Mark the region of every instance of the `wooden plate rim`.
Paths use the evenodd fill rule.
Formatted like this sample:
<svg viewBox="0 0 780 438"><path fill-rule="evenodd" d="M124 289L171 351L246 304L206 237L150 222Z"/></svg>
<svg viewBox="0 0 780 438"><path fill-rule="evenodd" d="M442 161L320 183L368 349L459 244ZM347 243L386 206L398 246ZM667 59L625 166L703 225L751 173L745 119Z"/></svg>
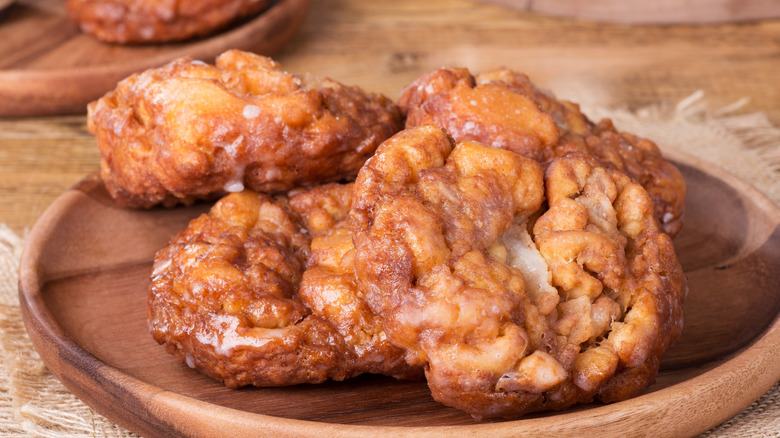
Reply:
<svg viewBox="0 0 780 438"><path fill-rule="evenodd" d="M0 116L13 116L52 115L70 113L86 113L86 103L99 97L112 88L115 83L133 73L160 66L176 58L186 56L211 62L219 53L229 49L250 50L263 55L270 55L276 52L293 37L302 24L311 4L311 0L279 0L257 16L243 24L206 38L187 43L171 43L169 51L132 62L128 61L58 69L26 69L18 68L0 69L0 98L8 103L0 108ZM289 24L282 33L272 34L278 28L273 25L284 22Z"/></svg>
<svg viewBox="0 0 780 438"><path fill-rule="evenodd" d="M35 348L52 370L69 390L106 417L131 430L150 436L218 436L224 434L226 425L231 426L231 432L265 436L312 436L333 435L363 438L367 432L375 436L437 436L486 433L496 436L538 435L577 436L597 423L601 436L623 436L630 425L647 416L666 421L656 421L653 432L660 436L701 433L725 421L746 408L780 380L780 312L769 326L748 345L709 371L671 386L623 402L543 417L484 424L422 427L335 424L262 415L212 404L151 385L103 362L67 337L47 307L40 288L43 282L37 261L43 244L54 230L60 216L84 194L72 189L61 196L46 210L29 234L23 249L19 275L19 297L23 320ZM780 208L757 189L713 165L685 153L674 150L663 150L670 159L708 173L749 196L776 224L780 224ZM98 390L85 388L69 377L70 373L96 382ZM711 398L742 402L738 403L704 404ZM115 407L121 400L123 408Z"/></svg>

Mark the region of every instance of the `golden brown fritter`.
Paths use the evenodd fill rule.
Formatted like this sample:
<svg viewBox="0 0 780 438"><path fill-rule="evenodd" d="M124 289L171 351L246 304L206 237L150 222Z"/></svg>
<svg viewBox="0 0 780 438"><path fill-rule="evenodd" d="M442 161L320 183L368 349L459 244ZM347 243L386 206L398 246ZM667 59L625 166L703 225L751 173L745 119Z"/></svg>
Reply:
<svg viewBox="0 0 780 438"><path fill-rule="evenodd" d="M88 106L88 129L96 136L102 157L101 170L107 189L119 204L134 207L148 207L158 204L169 205L249 189L257 191L277 192L328 182L354 179L360 167L382 141L402 128L402 120L397 106L384 96L366 93L356 87L345 86L326 78L301 77L283 72L274 60L234 49L219 56L214 66L186 59L177 60L163 67L135 74L120 82L116 88Z"/></svg>
<svg viewBox="0 0 780 438"><path fill-rule="evenodd" d="M347 347L343 360L348 361L355 372L382 374L402 379L415 379L423 376L420 368L407 366L403 358L403 351L392 345L384 333L381 319L372 312L363 295L358 289L354 272L354 249L352 238L351 221L348 214L350 208L353 185L328 184L307 190L301 189L293 190L289 196L289 208L298 216L311 237L310 251L299 289L300 300L314 314L324 319L335 328Z"/></svg>
<svg viewBox="0 0 780 438"><path fill-rule="evenodd" d="M424 366L434 399L479 417L515 417L533 411L564 408L596 398L609 403L637 395L655 379L662 354L681 331L685 280L668 235L661 232L653 215L653 201L640 185L613 167L606 167L593 157L575 153L553 159L544 173L536 160L468 140L456 144L441 128L429 125L405 130L386 141L360 171L355 187L352 210L356 276L370 306L384 321L384 329L390 341L405 349L409 365Z"/></svg>
<svg viewBox="0 0 780 438"><path fill-rule="evenodd" d="M422 76L404 89L399 100L400 107L407 116L406 128L432 124L443 127L456 141L474 140L490 146L511 150L545 164L553 158L575 151L596 156L600 161L624 172L639 182L649 192L655 203L655 214L666 232L673 236L681 229L685 194L685 182L679 170L662 156L657 146L652 141L617 131L608 119L594 124L580 112L578 105L551 97L535 87L526 75L503 68L473 76L464 68L443 68Z"/></svg>
<svg viewBox="0 0 780 438"><path fill-rule="evenodd" d="M215 0L183 1L161 0L66 0L65 4L70 19L79 25L81 30L103 41L115 43L143 43L177 41L211 34L241 19L261 12L270 4L271 0Z"/></svg>
<svg viewBox="0 0 780 438"><path fill-rule="evenodd" d="M231 194L218 201L208 213L194 220L156 255L149 294L148 311L150 329L155 339L182 361L230 387L249 385L274 386L321 382L327 379L341 380L363 373L380 373L400 378L416 378L422 371L405 364L402 352L386 339L379 320L370 310L356 287L352 260L354 255L348 216L352 186L333 183L308 190L299 190L276 199L249 191Z"/></svg>

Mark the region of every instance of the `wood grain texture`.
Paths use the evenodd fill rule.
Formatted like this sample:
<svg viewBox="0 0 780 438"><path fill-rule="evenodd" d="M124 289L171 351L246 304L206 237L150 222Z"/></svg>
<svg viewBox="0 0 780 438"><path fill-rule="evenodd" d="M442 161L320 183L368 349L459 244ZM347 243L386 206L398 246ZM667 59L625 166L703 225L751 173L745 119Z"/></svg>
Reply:
<svg viewBox="0 0 780 438"><path fill-rule="evenodd" d="M403 87L420 75L443 65L468 67L476 72L503 65L530 74L533 80L560 97L580 102L585 110L592 107L621 108L636 111L651 105L669 108L701 89L710 108L715 109L743 101L743 112L763 112L774 125L780 125L780 84L777 73L780 62L780 20L701 26L635 26L553 18L469 0L400 0L389 2L354 0L320 0L311 3L310 10L298 32L274 56L286 71L322 75L396 98ZM98 167L99 158L94 140L86 131L84 115L41 117L0 117L0 219L17 233L24 234L49 204L81 178ZM9 52L9 40L0 38L0 52ZM8 21L0 21L0 32L5 31ZM37 0L42 4L54 4L57 0ZM30 76L27 87L37 84ZM7 104L0 98L0 111Z"/></svg>
<svg viewBox="0 0 780 438"><path fill-rule="evenodd" d="M117 82L132 73L161 65L181 56L188 56L210 62L220 53L233 48L249 50L268 55L275 53L293 36L303 21L308 10L310 0L280 0L259 15L212 36L181 43L134 45L120 45L104 43L80 31L68 18L62 0L21 0L7 10L0 32L0 116L22 116L84 113L88 102L113 89Z"/></svg>
<svg viewBox="0 0 780 438"><path fill-rule="evenodd" d="M670 108L696 90L703 90L712 109L743 100L745 112L761 111L780 126L780 83L776 80L780 57L780 20L701 26L638 26L556 18L469 0L400 0L388 3L359 0L319 0L311 3L310 12L296 34L274 56L288 72L310 72L397 97L402 87L421 74L443 65L462 65L477 71L504 65L529 73L537 83L563 97L583 103L583 107L622 107L632 110L659 105ZM43 265L28 267L26 288L44 286L45 292L29 299L26 311L38 344L46 347L46 361L60 370L81 366L89 378L74 374L65 381L80 396L100 405L105 413L151 436L170 430L172 434L218 434L220 427L279 436L316 431L320 435L371 435L350 425L374 422L374 427L394 425L399 411L421 411L417 421L405 416L397 435L424 435L427 431L408 427L462 421L457 430L432 429L430 435L446 436L473 431L471 420L431 403L426 388L397 386L386 395L378 391L389 383L371 378L345 384L364 399L358 406L345 400L342 384L268 391L239 391L239 397L178 364L146 337L141 299L136 292L119 299L111 291L137 287L148 273L151 247L120 260L114 248L97 245L107 259L120 264L89 275L90 265L76 265L76 271L55 271ZM666 357L663 373L649 394L623 404L618 412L605 405L519 421L487 424L497 436L527 431L593 434L578 427L582 414L611 433L623 433L636 423L632 415L683 418L692 432L725 421L738 407L726 402L759 398L761 385L776 372L779 340L777 316L763 329L746 317L756 308L759 322L772 318L772 305L755 304L756 295L779 290L765 273L777 267L766 263L780 247L771 220L748 222L763 233L738 231L748 214L722 215L725 228L737 238L713 232L719 224L706 213L697 218L702 233L684 233L677 240L684 264L696 285L712 276L736 292L725 298L692 291L687 302L689 316L685 334ZM42 117L0 117L0 221L23 236L53 202L101 202L68 189L98 168L99 156L94 140L86 131L83 114ZM715 178L695 164L686 168L686 177L717 188L696 202L700 207L722 202L717 192L740 193L741 184ZM107 345L115 339L135 354L150 353L146 360L127 363ZM181 216L152 222L160 234L180 225L197 210L184 211ZM733 212L748 206L765 218L766 204L738 201L727 204ZM626 435L653 431L653 436L672 435L673 424L653 425ZM166 386L157 386L155 361L171 369ZM301 425L300 418L258 417L288 411L314 422ZM91 295L81 293L83 281L107 286ZM68 254L76 254L89 240L70 240ZM75 51L62 62L90 61L83 52ZM739 273L762 281L748 290ZM36 318L59 318L56 326L35 323ZM7 52L14 39L0 38L0 52ZM29 238L57 231L39 226ZM199 379L200 388L183 393L194 378ZM388 410L383 421L373 416L374 409ZM56 5L55 0L29 0L36 5ZM714 335L701 338L693 334L712 329ZM296 406L313 406L308 413L292 409ZM116 325L128 328L113 339ZM192 424L180 425L182 416L193 418ZM162 243L163 235L153 233L153 243ZM242 412L242 397L253 412ZM724 329L713 328L713 319L724 324ZM208 423L212 415L227 423ZM694 317L689 313L698 308L707 310ZM105 384L104 390L92 392L92 386ZM30 75L27 86L35 86L37 79ZM757 360L746 351L774 361ZM41 220L52 221L50 210ZM0 34L10 22L2 20ZM116 318L109 327L106 318Z"/></svg>
<svg viewBox="0 0 780 438"><path fill-rule="evenodd" d="M687 0L683 2L676 0L641 1L637 0L591 0L587 1L575 0L482 0L488 3L493 3L512 8L564 17L625 23L687 24L706 23L739 22L780 17L780 4L774 0Z"/></svg>
<svg viewBox="0 0 780 438"><path fill-rule="evenodd" d="M527 73L535 83L563 98L573 100L586 106L621 107L634 110L661 102L673 105L699 90L704 90L714 108L729 105L744 98L749 99L749 108L767 113L771 120L780 123L780 90L776 72L780 57L780 20L712 26L636 26L554 18L467 0L396 1L392 3L349 0L323 0L313 3L309 16L299 32L276 56L286 70L294 72L309 71L397 98L402 88L420 75L442 66L463 66L477 72L504 66Z"/></svg>
<svg viewBox="0 0 780 438"><path fill-rule="evenodd" d="M219 436L225 434L264 436L436 436L474 434L497 436L548 435L579 436L597 426L601 436L631 436L650 429L658 436L685 436L698 434L736 414L780 380L780 266L780 208L746 184L685 154L671 151L667 154L679 164L689 184L687 224L675 243L691 285L685 306L686 324L682 336L666 355L656 383L641 397L610 405L588 405L557 413L534 415L520 420L476 423L466 414L433 402L424 383L399 383L387 378L367 376L343 382L264 389L230 390L178 362L150 338L145 317L146 290L154 252L165 245L168 237L208 207L207 203L184 208L138 211L119 208L111 201L97 176L92 175L57 199L38 222L26 242L20 273L20 302L31 339L49 368L67 387L103 415L145 436Z"/></svg>

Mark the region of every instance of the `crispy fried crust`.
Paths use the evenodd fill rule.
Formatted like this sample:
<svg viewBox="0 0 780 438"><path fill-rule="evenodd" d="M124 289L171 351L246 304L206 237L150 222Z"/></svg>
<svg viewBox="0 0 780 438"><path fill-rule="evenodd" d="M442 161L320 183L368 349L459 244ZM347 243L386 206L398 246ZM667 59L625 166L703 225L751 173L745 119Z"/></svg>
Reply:
<svg viewBox="0 0 780 438"><path fill-rule="evenodd" d="M657 146L652 141L617 131L608 119L594 124L580 112L578 105L551 97L535 87L525 75L504 68L473 76L464 68L443 68L422 76L405 88L400 96L399 105L407 116L406 127L434 124L443 127L456 141L473 140L495 147L510 150L544 163L557 156L562 156L575 151L595 156L603 163L622 171L641 183L655 201L655 214L667 233L673 236L681 229L685 194L684 178L676 167L663 158Z"/></svg>
<svg viewBox="0 0 780 438"><path fill-rule="evenodd" d="M663 353L681 331L685 280L668 235L660 231L653 215L653 201L641 186L613 167L606 167L591 156L573 153L552 160L544 173L537 162L514 153L467 140L456 144L441 128L428 125L405 130L384 143L362 169L356 182L352 210L356 276L371 308L384 319L384 328L390 341L407 350L406 359L411 365L423 365L434 399L470 413L473 417L515 417L533 411L564 408L596 398L609 403L636 395L654 380Z"/></svg>
<svg viewBox="0 0 780 438"><path fill-rule="evenodd" d="M176 41L210 34L242 18L256 14L263 10L270 4L272 0L217 0L181 1L159 0L68 0L65 3L69 17L86 33L90 34L103 41L117 43L142 43Z"/></svg>
<svg viewBox="0 0 780 438"><path fill-rule="evenodd" d="M216 203L209 213L194 220L156 255L149 294L148 317L153 337L180 360L230 387L249 385L274 386L321 382L327 379L341 380L363 373L381 373L400 378L416 378L422 371L404 363L402 351L386 339L379 320L370 310L356 287L352 261L354 253L347 214L352 185L329 184L309 190L298 190L285 197L274 199L249 191L229 195Z"/></svg>
<svg viewBox="0 0 780 438"><path fill-rule="evenodd" d="M402 120L397 106L384 96L366 93L356 87L345 86L325 78L302 78L286 73L272 59L234 50L220 55L213 66L183 58L163 67L133 75L119 83L116 89L88 106L88 128L96 137L102 155L101 172L108 190L119 204L134 207L148 207L158 204L171 205L249 188L256 191L278 192L327 182L354 179L360 167L382 141L402 128Z"/></svg>

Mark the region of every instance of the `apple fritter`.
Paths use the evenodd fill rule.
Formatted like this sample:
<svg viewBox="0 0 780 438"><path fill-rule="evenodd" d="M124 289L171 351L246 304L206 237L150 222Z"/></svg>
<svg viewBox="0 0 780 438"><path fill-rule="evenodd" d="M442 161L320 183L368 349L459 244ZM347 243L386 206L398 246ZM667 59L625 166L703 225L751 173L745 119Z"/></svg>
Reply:
<svg viewBox="0 0 780 438"><path fill-rule="evenodd" d="M354 256L348 214L352 186L333 183L307 190L298 190L275 199L250 191L231 194L218 201L209 212L194 220L156 255L148 301L148 318L152 336L181 361L230 387L254 386L276 386L321 382L327 379L342 380L363 373L379 373L410 380L421 375L421 370L405 364L402 351L387 340L378 317L372 313L356 286L352 260Z"/></svg>
<svg viewBox="0 0 780 438"><path fill-rule="evenodd" d="M434 399L467 412L476 418L515 417L534 411L564 408L596 399L609 403L637 395L655 379L662 354L681 331L683 298L686 283L669 236L661 231L654 217L654 203L643 187L618 170L577 152L554 158L544 170L534 159L469 140L456 142L440 127L428 125L406 129L385 142L360 172L355 185L352 211L356 277L372 310L383 319L384 330L391 342L406 350L407 363L423 367Z"/></svg>
<svg viewBox="0 0 780 438"><path fill-rule="evenodd" d="M473 76L468 70L461 68L442 68L422 76L405 88L400 96L399 105L407 116L406 128L431 124L443 127L456 141L473 140L490 146L514 151L546 165L552 158L576 151L595 156L603 163L622 171L639 182L650 194L655 203L655 215L667 233L673 236L681 229L686 188L682 175L677 168L663 157L657 145L650 140L617 131L609 119L594 123L587 119L576 104L555 98L539 90L526 75L506 69L498 69Z"/></svg>
<svg viewBox="0 0 780 438"><path fill-rule="evenodd" d="M247 189L265 192L283 192L293 188L354 179L360 167L382 141L402 128L402 120L398 107L383 95L367 93L356 87L346 86L326 78L293 75L285 72L272 59L233 49L220 55L215 66L187 59L179 59L165 66L135 74L120 82L116 88L88 106L88 128L95 136L102 156L101 173L109 193L121 205L133 207L169 206Z"/></svg>
<svg viewBox="0 0 780 438"><path fill-rule="evenodd" d="M252 16L264 10L271 4L271 0L216 0L182 1L160 0L66 0L65 4L70 19L78 25L82 31L106 42L125 44L130 43L145 43L179 41L211 34L243 18Z"/></svg>

